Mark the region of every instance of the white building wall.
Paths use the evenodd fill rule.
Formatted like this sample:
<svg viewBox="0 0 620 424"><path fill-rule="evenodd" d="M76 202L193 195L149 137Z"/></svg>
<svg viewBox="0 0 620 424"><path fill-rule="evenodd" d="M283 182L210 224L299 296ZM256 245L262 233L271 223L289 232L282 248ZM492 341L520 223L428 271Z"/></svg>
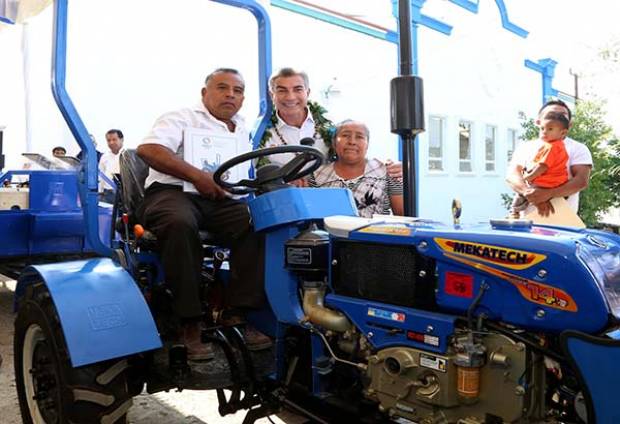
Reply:
<svg viewBox="0 0 620 424"><path fill-rule="evenodd" d="M237 67L246 76L247 92L243 112L249 119L257 114L257 56L254 19L245 12L202 0L186 0L183 9L172 7L169 2L138 0L130 2L111 0L107 2L71 2L70 19L68 89L88 129L100 141L100 150L106 150L103 133L110 128L121 128L125 133L127 146L136 146L157 116L169 110L199 101L200 88L207 73L218 66ZM426 116L437 115L445 117L444 172L428 171L428 133L418 137L420 190L419 197L420 215L446 221L450 219L450 207L453 198L459 198L464 205L463 222L473 222L504 215L500 194L510 192L504 181L506 166L506 134L508 128L520 129L519 111L532 117L541 103L541 76L523 65L525 59L539 60L528 55L528 40L502 29L498 11L493 2L484 2L479 14L472 14L448 2L429 0L422 11L454 25L452 36L447 36L423 27L419 29L419 72L424 80ZM312 97L324 104L334 121L351 118L367 121L371 131L369 155L383 159L398 157L398 140L390 132L389 109L389 82L397 73L397 49L393 44L272 7L267 6L272 19L273 67L290 66L306 70L311 78ZM65 145L70 153L76 153L77 147L53 103L49 87L51 13L49 9L30 21L31 67L29 86L32 97L31 129L33 150L46 153L55 145ZM13 168L21 165L19 154L25 135L24 99L20 84L19 27L0 32L0 54L11 61L1 67L0 89L11 96L0 96L0 125L6 125L5 151ZM465 174L458 171L458 119L473 121L473 172ZM484 172L484 132L486 123L497 127L495 172ZM385 8L389 15L390 2L385 0ZM518 23L527 29L527 21Z"/></svg>
<svg viewBox="0 0 620 424"><path fill-rule="evenodd" d="M441 16L454 25L452 35L448 36L424 27L420 28L420 75L424 78L426 114L445 117L444 167L442 172L428 170L428 131L420 137L420 215L446 220L450 219L452 198L459 198L463 205L463 222L475 222L505 216L506 212L501 199L501 193L511 193L504 180L507 167L507 129L521 130L520 111L532 117L540 105L542 93L541 76L525 67L524 61L528 56L527 40L502 28L497 7L481 7L480 14L471 14L444 2L435 2L429 12L436 16ZM459 172L459 120L472 121L472 172ZM487 125L496 127L495 159L495 171L485 171L485 131Z"/></svg>

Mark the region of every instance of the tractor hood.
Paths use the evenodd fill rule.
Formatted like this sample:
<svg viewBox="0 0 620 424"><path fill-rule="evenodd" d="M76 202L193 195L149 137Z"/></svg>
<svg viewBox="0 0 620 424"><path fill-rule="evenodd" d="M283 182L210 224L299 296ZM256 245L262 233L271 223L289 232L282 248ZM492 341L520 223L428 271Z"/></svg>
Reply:
<svg viewBox="0 0 620 424"><path fill-rule="evenodd" d="M558 333L568 328L591 333L601 331L609 325L611 316L620 319L620 236L593 230L533 225L527 220L494 220L487 223L472 225L448 225L428 220L404 217L380 216L369 219L355 217L333 216L323 220L334 243L362 243L373 246L377 255L382 251L404 249L435 261L435 288L437 305L440 310L465 314L475 301L478 314L483 313L488 317L523 327ZM481 286L486 291L479 297ZM369 263L373 258L366 258L364 262Z"/></svg>

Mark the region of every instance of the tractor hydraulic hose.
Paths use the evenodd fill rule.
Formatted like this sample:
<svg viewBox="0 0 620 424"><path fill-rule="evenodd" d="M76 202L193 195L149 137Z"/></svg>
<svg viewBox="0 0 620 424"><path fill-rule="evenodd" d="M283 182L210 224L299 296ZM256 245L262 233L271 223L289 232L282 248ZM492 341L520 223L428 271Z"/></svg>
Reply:
<svg viewBox="0 0 620 424"><path fill-rule="evenodd" d="M330 354L335 361L350 365L355 367L363 371L367 371L368 365L361 363L357 363L342 359L336 356L328 341L322 333L322 332L317 329L310 326L309 329L312 333L320 337L328 350Z"/></svg>
<svg viewBox="0 0 620 424"><path fill-rule="evenodd" d="M483 280L480 286L479 292L478 293L470 305L467 311L467 315L468 325L471 331L476 331L473 323L473 315L483 296L485 292L489 287L487 283Z"/></svg>
<svg viewBox="0 0 620 424"><path fill-rule="evenodd" d="M531 347L533 350L551 358L559 362L564 363L566 362L566 358L562 355L546 347L541 346L540 344L524 336L493 322L487 321L484 325L491 329L501 333L522 343L526 345Z"/></svg>

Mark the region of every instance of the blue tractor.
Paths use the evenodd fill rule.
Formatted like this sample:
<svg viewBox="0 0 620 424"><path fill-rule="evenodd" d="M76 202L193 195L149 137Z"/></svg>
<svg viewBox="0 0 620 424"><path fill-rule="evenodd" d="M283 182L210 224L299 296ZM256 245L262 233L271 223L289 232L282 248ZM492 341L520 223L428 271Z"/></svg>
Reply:
<svg viewBox="0 0 620 424"><path fill-rule="evenodd" d="M168 342L169 294L157 255L158 239L130 234L131 212L140 198L144 167L130 151L123 159L121 240L110 247L97 238L95 150L64 88L67 0L57 0L54 89L59 106L87 157L85 179L79 185L90 243L102 257L27 268L21 275L16 292L15 375L24 423L123 423L132 398L144 389L151 393L172 389L216 389L222 415L248 408L247 424L287 407L315 422L524 423L620 423L620 414L613 400L620 381L620 334L617 330L620 316L620 236L596 231L532 225L529 221L499 220L472 226L446 224L410 217L379 216L371 219L358 217L350 191L342 189L300 189L284 184L315 167L322 159L310 146L257 150L221 164L213 178L233 192L254 192L248 204L256 229L266 235L266 292L270 306L248 318L275 342L272 350L249 352L237 327L208 326L202 337L216 346L216 358L202 363L188 363L184 347ZM393 82L393 129L408 139L421 128L420 80L404 74ZM287 151L300 153L304 163L256 174L254 181L223 182L221 176L237 163ZM211 307L211 296L227 275L226 252L205 242L204 289L205 311ZM269 21L261 5L249 0L221 1L250 10L258 19L261 42L269 42ZM263 60L261 80L265 84L270 60ZM263 118L268 117L266 96L262 104ZM401 0L400 11L407 10L408 2ZM400 104L414 109L403 113Z"/></svg>
<svg viewBox="0 0 620 424"><path fill-rule="evenodd" d="M10 170L0 174L0 232L3 242L0 248L0 273L16 279L25 265L55 262L63 260L93 257L94 253L85 235L85 224L78 193L79 161L72 157L48 158L42 155L25 153L26 157L32 158L39 164L41 169ZM97 207L96 211L101 239L110 244L113 233L112 223L113 205L101 203Z"/></svg>

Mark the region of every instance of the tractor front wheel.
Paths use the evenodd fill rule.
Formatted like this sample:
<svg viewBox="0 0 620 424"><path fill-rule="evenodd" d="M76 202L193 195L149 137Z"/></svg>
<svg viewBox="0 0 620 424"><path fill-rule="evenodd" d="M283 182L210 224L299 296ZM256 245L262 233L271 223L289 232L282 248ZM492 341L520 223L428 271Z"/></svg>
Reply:
<svg viewBox="0 0 620 424"><path fill-rule="evenodd" d="M72 367L57 313L47 288L41 282L29 286L20 304L15 324L14 345L14 362L16 383L23 422L29 424L99 423L104 424L125 423L127 411L131 405L132 399L128 386L127 378L129 365L127 359L116 359L74 368Z"/></svg>

